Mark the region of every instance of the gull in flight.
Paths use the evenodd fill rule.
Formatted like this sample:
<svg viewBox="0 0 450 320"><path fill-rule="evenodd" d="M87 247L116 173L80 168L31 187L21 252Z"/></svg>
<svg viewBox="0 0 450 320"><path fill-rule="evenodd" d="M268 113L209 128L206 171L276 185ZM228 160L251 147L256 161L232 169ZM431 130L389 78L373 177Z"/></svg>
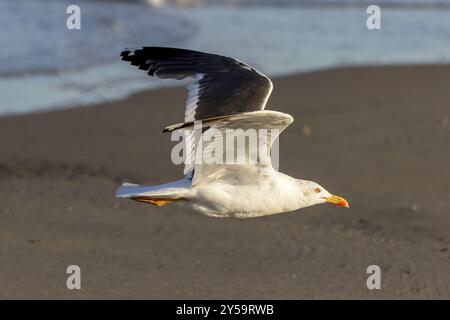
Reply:
<svg viewBox="0 0 450 320"><path fill-rule="evenodd" d="M316 182L293 178L274 169L272 164L270 151L275 140L281 132L293 122L293 117L284 113L264 109L273 87L270 79L254 68L236 59L219 55L183 49L158 47L144 47L139 49L127 49L121 53L122 59L145 71L151 76L164 79L191 80L187 87L188 91L184 122L166 127L163 132L182 132L185 139L184 160L184 178L177 181L153 186L144 186L125 183L117 189L116 196L159 206L174 203L194 210L208 216L221 217L250 218L292 211L317 204L330 203L343 207L348 207L348 201L330 193ZM228 140L228 132L233 132L233 139L243 138L245 143L223 146ZM245 136L250 131L262 133L271 132L271 135L257 135L256 145ZM216 154L221 151L229 161L207 161L203 158L224 159ZM243 150L240 157L236 155ZM228 151L232 156L228 157Z"/></svg>

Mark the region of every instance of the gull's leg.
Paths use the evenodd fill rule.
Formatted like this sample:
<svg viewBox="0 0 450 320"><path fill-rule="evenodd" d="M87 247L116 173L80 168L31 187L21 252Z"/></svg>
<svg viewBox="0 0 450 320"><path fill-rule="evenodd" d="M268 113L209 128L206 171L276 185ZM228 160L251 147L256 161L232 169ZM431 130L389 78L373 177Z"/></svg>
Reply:
<svg viewBox="0 0 450 320"><path fill-rule="evenodd" d="M133 197L129 199L140 202L152 204L158 206L162 206L176 201L181 200L181 198L177 199L168 199L149 197L142 196L138 197Z"/></svg>

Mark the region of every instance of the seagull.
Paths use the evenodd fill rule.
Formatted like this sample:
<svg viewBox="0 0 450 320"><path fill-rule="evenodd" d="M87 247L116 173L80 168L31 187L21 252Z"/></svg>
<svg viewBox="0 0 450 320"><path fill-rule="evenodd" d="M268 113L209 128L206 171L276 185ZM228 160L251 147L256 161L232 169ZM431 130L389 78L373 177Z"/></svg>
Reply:
<svg viewBox="0 0 450 320"><path fill-rule="evenodd" d="M151 76L162 79L189 80L184 122L166 127L163 132L181 133L185 141L184 158L184 177L179 180L159 185L147 186L125 183L117 189L116 196L159 206L174 203L211 217L232 218L252 218L288 212L318 204L329 203L348 208L348 202L343 198L332 194L316 182L294 178L280 172L273 167L270 151L277 136L293 122L292 115L270 110L264 110L273 88L271 80L265 75L253 67L239 60L225 56L184 49L160 47L145 47L137 49L125 49L121 54L122 59L145 71ZM249 130L256 132L272 132L266 136L260 135L256 144L249 140L239 146L229 145L223 150L223 145L230 132L238 139L243 137ZM232 152L229 161L206 161L205 156L217 156L217 150ZM239 158L233 153L245 149ZM223 159L220 154L216 159Z"/></svg>

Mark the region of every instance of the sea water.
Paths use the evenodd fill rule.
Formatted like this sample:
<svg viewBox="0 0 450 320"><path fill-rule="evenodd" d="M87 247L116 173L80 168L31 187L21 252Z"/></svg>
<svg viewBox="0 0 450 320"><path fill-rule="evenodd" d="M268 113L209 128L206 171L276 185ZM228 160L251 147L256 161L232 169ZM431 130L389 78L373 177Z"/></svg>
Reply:
<svg viewBox="0 0 450 320"><path fill-rule="evenodd" d="M450 5L450 0L440 5L423 8L411 6L385 6L381 5L381 30L369 30L366 25L366 4L356 1L345 2L331 1L332 5L305 5L295 1L284 2L268 1L231 5L227 1L202 2L197 6L160 6L156 8L143 1L84 1L56 0L0 0L0 115L21 113L85 105L121 98L140 90L174 85L175 81L151 79L143 72L120 60L120 52L127 47L156 46L170 46L187 48L237 57L271 76L275 76L341 66L425 63L448 63L450 59ZM66 7L76 3L81 9L81 30L69 30L66 26ZM404 0L399 3L411 4Z"/></svg>

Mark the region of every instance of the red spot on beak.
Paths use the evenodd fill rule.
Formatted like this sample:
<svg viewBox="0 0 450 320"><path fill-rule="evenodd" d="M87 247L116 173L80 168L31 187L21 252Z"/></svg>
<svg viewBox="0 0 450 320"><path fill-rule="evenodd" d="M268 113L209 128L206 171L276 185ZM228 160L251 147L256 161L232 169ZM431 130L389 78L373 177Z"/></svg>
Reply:
<svg viewBox="0 0 450 320"><path fill-rule="evenodd" d="M338 206L345 207L349 205L347 203L343 201L340 201L337 203Z"/></svg>

